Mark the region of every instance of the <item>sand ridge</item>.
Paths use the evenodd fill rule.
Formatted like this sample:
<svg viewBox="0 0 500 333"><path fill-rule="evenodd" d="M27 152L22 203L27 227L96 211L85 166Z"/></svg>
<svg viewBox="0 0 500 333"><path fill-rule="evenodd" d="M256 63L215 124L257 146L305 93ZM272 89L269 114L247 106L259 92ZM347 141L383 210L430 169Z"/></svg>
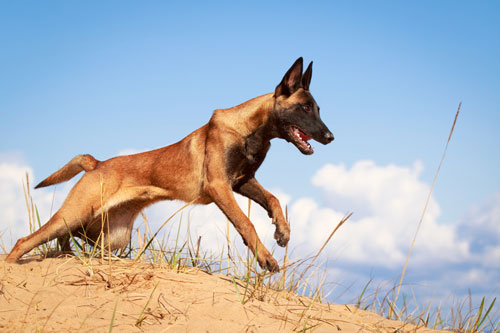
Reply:
<svg viewBox="0 0 500 333"><path fill-rule="evenodd" d="M402 322L388 320L374 313L357 309L353 306L320 304L312 299L282 292L270 291L259 294L242 304L241 299L245 287L242 283L236 284L231 277L219 274L210 274L194 268L177 272L165 267L156 267L150 264L134 262L130 260L113 260L111 265L97 258L85 264L75 257L38 259L34 258L23 260L21 264L6 264L2 255L0 261L0 332L41 331L45 332L62 331L77 331L86 332L109 331L111 323L115 332L164 332L289 332L307 330L319 332L435 332L429 329L416 327Z"/></svg>

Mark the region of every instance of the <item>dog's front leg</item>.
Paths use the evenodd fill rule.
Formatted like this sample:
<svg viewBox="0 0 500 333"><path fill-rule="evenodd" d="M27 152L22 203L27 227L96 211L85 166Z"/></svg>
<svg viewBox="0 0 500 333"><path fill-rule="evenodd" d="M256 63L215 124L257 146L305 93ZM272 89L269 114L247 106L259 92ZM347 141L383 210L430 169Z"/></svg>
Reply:
<svg viewBox="0 0 500 333"><path fill-rule="evenodd" d="M258 261L261 268L269 270L271 272L279 272L279 266L277 262L263 244L259 238L252 223L239 207L235 199L231 188L228 183L221 181L213 181L205 185L205 191L212 199L232 223L241 236L244 242L257 258Z"/></svg>
<svg viewBox="0 0 500 333"><path fill-rule="evenodd" d="M267 211L269 216L272 220L276 227L274 237L278 244L283 247L287 245L290 237L290 228L283 214L279 200L273 195L262 187L262 185L254 178L251 179L234 190L239 193L258 203L261 206Z"/></svg>

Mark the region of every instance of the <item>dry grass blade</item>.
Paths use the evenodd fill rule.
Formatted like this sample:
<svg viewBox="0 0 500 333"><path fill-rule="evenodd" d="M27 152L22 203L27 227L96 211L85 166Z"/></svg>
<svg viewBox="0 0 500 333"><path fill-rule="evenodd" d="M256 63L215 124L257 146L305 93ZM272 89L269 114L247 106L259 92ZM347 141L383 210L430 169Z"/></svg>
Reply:
<svg viewBox="0 0 500 333"><path fill-rule="evenodd" d="M150 294L148 299L143 308L135 323L136 326L139 327L141 326L146 317L144 314L150 302L153 295L153 294L158 286L159 282L158 281Z"/></svg>
<svg viewBox="0 0 500 333"><path fill-rule="evenodd" d="M186 204L180 208L169 217L158 229L148 242L136 257L135 261L138 261L147 249L151 243L156 237L162 228L177 214L198 200L198 198L197 198Z"/></svg>
<svg viewBox="0 0 500 333"><path fill-rule="evenodd" d="M287 268L288 260L288 256L289 244L288 242L285 248L285 253L283 259L282 271L281 284L279 285L279 289L285 289L287 273L288 266ZM285 208L285 218L290 227L290 222L288 216L288 210L286 205Z"/></svg>
<svg viewBox="0 0 500 333"><path fill-rule="evenodd" d="M26 187L23 181L23 190L25 202L27 210L29 223L30 233L33 233L36 229L34 217L33 206L33 201L31 197L30 189L29 184L29 175L26 171L25 177Z"/></svg>
<svg viewBox="0 0 500 333"><path fill-rule="evenodd" d="M430 201L431 195L433 191L439 173L447 152L448 146L451 140L454 129L458 118L462 103L460 102L452 125L449 136L447 141L439 164L437 169L430 189L428 195L427 199L414 235L403 269L393 304L395 305L398 299L401 287L407 267L419 230L421 226ZM390 319L392 315L391 310L388 315ZM399 315L397 315L397 319L399 319Z"/></svg>
<svg viewBox="0 0 500 333"><path fill-rule="evenodd" d="M314 262L321 253L328 243L332 237L341 226L351 217L353 213L352 212L348 214L338 223L338 224L329 236L323 245L313 259L312 258L311 265Z"/></svg>
<svg viewBox="0 0 500 333"><path fill-rule="evenodd" d="M304 276L307 272L313 265L315 261L329 242L338 229L351 217L353 213L350 213L343 217L342 219L333 230L320 249L317 253L312 259L308 266L302 272L297 281L297 283L301 281L303 281Z"/></svg>
<svg viewBox="0 0 500 333"><path fill-rule="evenodd" d="M41 329L40 331L42 332L44 331L47 324L54 313L55 313L56 309L65 301L64 299L58 303L53 309L49 315L44 323L44 324Z"/></svg>
<svg viewBox="0 0 500 333"><path fill-rule="evenodd" d="M100 232L101 240L101 264L103 264L104 260L104 249L105 251L104 242L104 222L106 218L105 215L107 215L106 210L104 204L104 183L102 173L100 176L100 201L102 213L101 214L101 228Z"/></svg>
<svg viewBox="0 0 500 333"><path fill-rule="evenodd" d="M112 316L108 332L110 333L112 332L115 319L117 307L119 298L117 297L114 308L112 315Z"/></svg>

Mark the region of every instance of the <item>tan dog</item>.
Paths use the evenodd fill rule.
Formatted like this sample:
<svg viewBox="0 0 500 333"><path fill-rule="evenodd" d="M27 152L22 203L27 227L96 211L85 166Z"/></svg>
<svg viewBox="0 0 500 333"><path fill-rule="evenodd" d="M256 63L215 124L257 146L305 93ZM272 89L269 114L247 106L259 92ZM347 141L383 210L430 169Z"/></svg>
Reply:
<svg viewBox="0 0 500 333"><path fill-rule="evenodd" d="M129 243L134 221L141 210L159 200L179 200L201 204L215 203L229 219L242 237L244 242L256 256L261 267L272 272L279 271L279 265L257 236L254 226L236 203L233 191L250 198L266 209L276 228L274 236L279 246L285 246L289 240L290 229L277 199L260 185L254 176L270 148L270 139L281 138L293 143L304 154L313 154L313 149L307 141L312 138L324 144L330 143L334 138L332 134L320 119L319 108L309 91L312 69L312 61L303 75L303 61L300 57L286 73L274 92L250 100L232 108L215 110L209 122L175 144L147 152L125 156L120 156L104 161L98 161L90 155L78 155L62 168L40 183L36 188L47 186L67 181L83 170L87 171L72 189L62 206L46 224L29 236L19 239L7 258L7 262L12 263L37 246L57 238L64 251L71 251L69 243L69 229L71 234L96 244L103 231L106 247L110 244L111 250L122 248ZM108 213L109 226L102 226L102 213Z"/></svg>

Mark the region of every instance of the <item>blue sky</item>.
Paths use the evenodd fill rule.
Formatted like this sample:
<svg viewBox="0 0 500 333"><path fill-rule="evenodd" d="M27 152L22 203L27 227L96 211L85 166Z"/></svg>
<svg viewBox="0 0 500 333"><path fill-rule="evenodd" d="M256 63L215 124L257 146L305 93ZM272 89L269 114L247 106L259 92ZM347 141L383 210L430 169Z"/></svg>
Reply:
<svg viewBox="0 0 500 333"><path fill-rule="evenodd" d="M146 150L173 143L207 122L213 109L230 107L256 96L273 91L283 75L298 56L314 63L311 91L321 108L323 119L337 139L327 147L315 142L315 155L303 156L290 144L275 140L264 164L257 175L262 184L291 198L290 204L317 205L317 211L330 209L336 212L354 211L359 223L373 212L362 212L367 204L384 205L371 197L362 197L368 191L362 184L394 184L374 181L386 173L415 185L424 195L410 202L417 209L404 228L413 233L424 203L426 191L431 182L440 158L459 102L464 104L433 197L438 208L432 221L436 226L453 226L453 235L466 243L461 227L484 212L486 222L477 222L479 227L492 228L494 236L486 245L491 246L500 239L500 222L498 212L500 185L500 155L497 150L500 140L500 4L495 1L420 1L416 2L382 1L250 2L196 2L188 6L166 2L80 1L1 1L0 6L0 164L29 168L38 182L77 154L90 153L102 161L126 150ZM325 169L354 184L345 188L332 181L331 189L311 180L321 174L330 175ZM362 260L354 265L363 275L373 271L373 266ZM500 267L485 264L480 267L495 278L500 276ZM473 259L469 262L456 261L453 269L465 271L475 265ZM391 186L373 194L383 199L391 190ZM472 250L478 243L476 238L467 242ZM12 207L6 193L0 200ZM498 294L498 283L490 289ZM398 271L396 262L389 270ZM346 196L350 188L359 189ZM306 204L301 198L313 200Z"/></svg>

